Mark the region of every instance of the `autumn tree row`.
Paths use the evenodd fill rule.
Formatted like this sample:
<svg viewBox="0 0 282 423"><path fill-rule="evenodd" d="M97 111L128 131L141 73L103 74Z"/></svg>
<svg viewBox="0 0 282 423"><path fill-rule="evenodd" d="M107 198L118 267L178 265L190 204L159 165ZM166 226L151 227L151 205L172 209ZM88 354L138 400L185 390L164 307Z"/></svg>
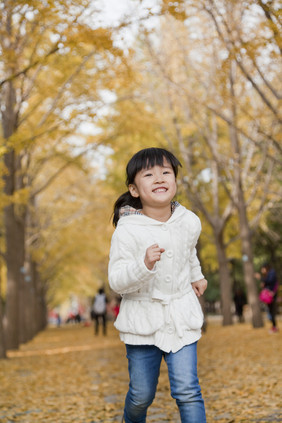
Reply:
<svg viewBox="0 0 282 423"><path fill-rule="evenodd" d="M230 273L230 258L242 259L245 280L254 328L262 325L257 287L254 280L253 235L266 221L269 211L280 207L281 189L278 172L281 167L280 112L281 87L279 77L281 50L279 11L276 2L211 0L170 2L162 1L159 8L150 9L139 20L139 30L135 43L128 49L117 48L114 41L116 32L130 26L130 17L115 28L104 28L99 20L98 2L63 0L40 3L3 0L1 7L1 118L0 171L2 175L0 197L1 204L0 271L4 311L0 300L0 356L4 356L6 348L15 348L32 337L46 325L47 302L55 304L71 291L91 295L99 282L106 280L108 251L111 232L109 221L115 195L123 190L124 166L131 154L145 146L157 145L171 149L181 160L183 165L179 186L179 198L201 216L204 228L201 243L201 255L203 264L219 272L224 325L231 323L232 280ZM101 175L101 167L95 165L104 155L104 148L109 148L111 159L104 164L108 172Z"/></svg>
<svg viewBox="0 0 282 423"><path fill-rule="evenodd" d="M101 211L103 197L95 204L93 173L89 171L93 153L101 143L102 136L85 134L82 124L86 121L95 122L98 111L105 105L99 90L105 89L112 79L107 76L118 60L122 60L122 52L112 44L112 31L100 27L96 22L100 13L95 2L66 0L42 2L4 0L0 6L1 21L0 34L1 46L1 136L1 257L2 293L5 310L0 309L0 336L1 356L5 355L6 348L17 348L19 344L30 339L46 325L46 302L62 284L80 283L84 286L106 269L99 262L101 254L97 254L102 245L96 245L89 232ZM86 268L89 258L84 248L83 237L93 246L92 268L84 271L79 278L74 276L78 267ZM100 240L99 231L95 231L96 241ZM93 268L96 263L95 274Z"/></svg>

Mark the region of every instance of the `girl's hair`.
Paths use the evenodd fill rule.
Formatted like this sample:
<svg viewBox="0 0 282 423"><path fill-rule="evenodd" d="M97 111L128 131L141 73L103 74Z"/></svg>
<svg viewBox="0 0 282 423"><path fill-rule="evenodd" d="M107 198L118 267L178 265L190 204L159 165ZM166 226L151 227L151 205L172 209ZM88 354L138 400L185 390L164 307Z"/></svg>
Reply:
<svg viewBox="0 0 282 423"><path fill-rule="evenodd" d="M134 182L136 174L143 169L147 169L152 167L156 165L163 166L164 158L171 165L175 175L177 178L178 171L178 167L182 166L178 159L174 155L168 151L164 149L160 148L146 148L136 153L130 160L127 165L126 170L126 185L127 187ZM121 207L128 205L136 209L142 209L142 204L140 198L136 198L132 196L128 190L118 198L114 205L113 224L116 228L119 218L119 214Z"/></svg>

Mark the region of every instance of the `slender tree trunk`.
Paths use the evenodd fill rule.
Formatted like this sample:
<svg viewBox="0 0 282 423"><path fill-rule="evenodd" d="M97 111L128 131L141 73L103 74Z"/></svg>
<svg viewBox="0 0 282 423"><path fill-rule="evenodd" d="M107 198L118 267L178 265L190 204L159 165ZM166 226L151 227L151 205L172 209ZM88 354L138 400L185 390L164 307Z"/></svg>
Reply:
<svg viewBox="0 0 282 423"><path fill-rule="evenodd" d="M26 216L26 236L27 240L26 249L26 263L25 267L27 272L25 276L26 281L25 286L26 295L26 299L28 306L25 310L25 320L27 332L27 339L30 340L37 334L40 329L38 327L38 319L39 319L37 307L37 303L38 287L37 285L39 281L37 269L37 265L34 261L32 257L32 250L36 249L37 241L37 237L33 235L38 229L36 226L35 221L36 215L35 198L33 197L30 201L27 209Z"/></svg>
<svg viewBox="0 0 282 423"><path fill-rule="evenodd" d="M43 284L39 273L37 268L38 266L36 262L32 261L32 271L35 289L35 315L36 327L35 329L36 333L46 328L47 324L47 313L46 294L46 290Z"/></svg>
<svg viewBox="0 0 282 423"><path fill-rule="evenodd" d="M1 267L2 263L1 262L1 257L0 260L0 359L5 358L6 358L6 348L4 332L3 323L3 314L2 295L2 280L1 275L2 275L1 271Z"/></svg>
<svg viewBox="0 0 282 423"><path fill-rule="evenodd" d="M6 358L6 348L4 332L3 323L2 303L2 299L0 299L0 359L5 358Z"/></svg>
<svg viewBox="0 0 282 423"><path fill-rule="evenodd" d="M221 305L223 318L223 322L222 322L224 326L233 324L231 307L232 303L231 293L232 289L232 281L230 276L229 265L228 260L226 254L226 248L225 248L221 233L217 233L214 230L216 249L217 253L217 257L219 265L219 277L220 283L221 301Z"/></svg>
<svg viewBox="0 0 282 423"><path fill-rule="evenodd" d="M26 260L27 262L26 266L27 272L25 278L25 291L26 305L24 314L26 331L26 340L28 341L32 339L36 335L37 331L36 324L36 289L35 284L36 282L34 277L32 268L33 264L30 254Z"/></svg>
<svg viewBox="0 0 282 423"><path fill-rule="evenodd" d="M238 207L240 223L240 230L242 250L243 266L244 276L247 289L248 302L251 308L252 314L252 323L254 328L259 328L264 325L258 295L257 285L254 276L255 272L253 262L252 240L251 231L248 222L246 209L242 189L239 192L239 200Z"/></svg>
<svg viewBox="0 0 282 423"><path fill-rule="evenodd" d="M34 315L33 302L32 293L31 282L29 274L25 274L24 279L22 285L22 291L21 289L22 294L20 298L20 313L22 320L20 338L20 343L25 343L32 339L34 335L33 324L34 326Z"/></svg>
<svg viewBox="0 0 282 423"><path fill-rule="evenodd" d="M252 323L254 328L258 328L263 326L263 322L258 295L256 282L254 275L255 274L253 261L252 242L251 232L249 226L246 203L244 195L241 173L241 153L240 142L236 122L237 118L236 101L234 86L236 67L235 62L232 62L230 69L230 83L231 99L232 125L229 125L229 130L231 143L234 155L234 185L235 203L238 210L239 220L239 228L241 239L241 246L244 276L247 289L248 302L251 308L252 316Z"/></svg>

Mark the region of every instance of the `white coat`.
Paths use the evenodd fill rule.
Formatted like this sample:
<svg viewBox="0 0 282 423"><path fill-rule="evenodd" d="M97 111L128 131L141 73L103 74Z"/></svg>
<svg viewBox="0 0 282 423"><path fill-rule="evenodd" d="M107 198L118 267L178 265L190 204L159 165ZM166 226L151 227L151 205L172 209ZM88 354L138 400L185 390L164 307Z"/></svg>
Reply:
<svg viewBox="0 0 282 423"><path fill-rule="evenodd" d="M184 346L192 343L200 339L203 320L203 313L197 297L192 288L191 283L204 278L196 252L196 245L201 229L200 219L192 212L179 204L167 222L161 222L141 214L132 214L121 217L112 238L108 273L110 286L116 292L122 295L120 311L114 326L119 330L121 340L127 344L139 345L155 345L165 352L176 352ZM149 270L144 263L146 249L156 243L165 250L160 261L156 263L153 270Z"/></svg>

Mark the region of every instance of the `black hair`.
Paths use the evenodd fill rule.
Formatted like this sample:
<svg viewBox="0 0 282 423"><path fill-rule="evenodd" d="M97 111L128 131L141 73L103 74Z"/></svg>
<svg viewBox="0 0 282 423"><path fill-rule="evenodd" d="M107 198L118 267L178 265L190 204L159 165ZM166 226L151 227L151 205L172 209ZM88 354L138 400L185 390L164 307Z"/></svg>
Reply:
<svg viewBox="0 0 282 423"><path fill-rule="evenodd" d="M137 173L143 169L148 169L154 166L163 166L164 158L171 165L176 178L178 173L178 166L183 167L182 166L178 159L170 152L164 149L160 148L146 148L136 153L129 161L126 168L126 184L127 188L130 184L133 184ZM132 196L128 190L118 198L114 205L113 224L116 228L119 218L120 208L126 205L128 205L136 209L142 209L142 204L140 198L136 198Z"/></svg>

